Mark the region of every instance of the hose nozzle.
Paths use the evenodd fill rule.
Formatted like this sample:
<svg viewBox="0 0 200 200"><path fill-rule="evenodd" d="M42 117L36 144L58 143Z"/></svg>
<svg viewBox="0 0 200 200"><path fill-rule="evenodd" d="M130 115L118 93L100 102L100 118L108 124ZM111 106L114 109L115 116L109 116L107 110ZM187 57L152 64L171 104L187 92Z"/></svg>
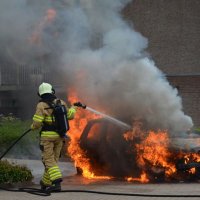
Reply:
<svg viewBox="0 0 200 200"><path fill-rule="evenodd" d="M80 102L76 102L72 105L83 108L84 109L86 109L87 106L84 104Z"/></svg>

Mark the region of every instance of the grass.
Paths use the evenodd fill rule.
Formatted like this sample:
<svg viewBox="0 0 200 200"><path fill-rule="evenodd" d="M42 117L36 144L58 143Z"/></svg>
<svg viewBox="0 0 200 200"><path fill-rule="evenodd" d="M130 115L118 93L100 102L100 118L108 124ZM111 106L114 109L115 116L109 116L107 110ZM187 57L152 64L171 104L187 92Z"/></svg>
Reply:
<svg viewBox="0 0 200 200"><path fill-rule="evenodd" d="M23 133L29 129L30 129L31 121L23 121L12 116L6 116L8 117L2 116L4 117L0 117L0 154L4 153L6 149L18 139ZM19 155L23 157L23 155L29 155L34 157L35 153L33 149L39 149L38 146L38 139L39 133L36 131L31 131L24 136L9 152L7 155L9 155L10 151L13 151L15 155Z"/></svg>
<svg viewBox="0 0 200 200"><path fill-rule="evenodd" d="M4 146L9 144L20 136L26 130L27 130L29 126L28 127L29 122L25 122L18 119L15 119L11 120L2 120L0 123L0 144Z"/></svg>

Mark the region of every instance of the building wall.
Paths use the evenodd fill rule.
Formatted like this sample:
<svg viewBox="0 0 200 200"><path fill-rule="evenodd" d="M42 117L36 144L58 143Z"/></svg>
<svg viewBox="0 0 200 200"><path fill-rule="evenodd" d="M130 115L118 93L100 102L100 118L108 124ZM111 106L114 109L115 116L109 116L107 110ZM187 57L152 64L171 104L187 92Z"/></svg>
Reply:
<svg viewBox="0 0 200 200"><path fill-rule="evenodd" d="M172 86L177 88L179 92L179 96L182 98L183 106L183 111L187 114L192 117L195 127L200 127L200 76L169 76L168 79Z"/></svg>
<svg viewBox="0 0 200 200"><path fill-rule="evenodd" d="M134 0L124 9L123 13L126 19L133 25L136 30L149 39L149 46L148 51L152 57L158 67L163 71L168 74L185 73L200 73L200 0Z"/></svg>
<svg viewBox="0 0 200 200"><path fill-rule="evenodd" d="M46 67L44 67L49 65L19 65L12 63L0 63L0 114L4 114L7 115L11 113L18 117L23 118L28 118L32 117L35 107L30 105L34 105L38 100L37 93L39 84L44 81L45 82L51 82L54 86L60 90L61 80L62 82L62 78L60 75L60 81L56 80L56 73L51 72L53 71ZM51 75L54 74L54 76Z"/></svg>
<svg viewBox="0 0 200 200"><path fill-rule="evenodd" d="M158 68L162 70L166 74L176 76L168 76L168 79L172 86L179 86L179 94L182 98L184 112L192 117L195 126L200 128L200 75L200 63L200 0L134 0L123 10L123 15L134 28L149 40L149 46L147 50L156 64ZM195 76L191 76L192 73ZM185 76L181 75L185 74Z"/></svg>

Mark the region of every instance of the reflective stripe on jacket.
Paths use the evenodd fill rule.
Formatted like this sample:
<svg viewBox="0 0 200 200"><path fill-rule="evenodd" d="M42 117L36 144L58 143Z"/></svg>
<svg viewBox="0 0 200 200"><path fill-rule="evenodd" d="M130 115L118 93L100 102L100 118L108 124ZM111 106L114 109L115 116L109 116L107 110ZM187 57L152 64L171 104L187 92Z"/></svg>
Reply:
<svg viewBox="0 0 200 200"><path fill-rule="evenodd" d="M47 103L43 102L40 102L37 104L36 111L33 117L33 121L32 125L33 129L38 129L42 127L43 125L43 123L50 125L51 125L54 120L54 116L52 115L53 109L49 109L49 105ZM71 120L72 119L74 118L76 111L75 107L73 107L73 106L68 109L65 102L61 100L61 104L65 106L68 112L67 113L67 119ZM51 138L54 137L59 137L59 134L57 132L53 131L42 131L41 133L41 137Z"/></svg>

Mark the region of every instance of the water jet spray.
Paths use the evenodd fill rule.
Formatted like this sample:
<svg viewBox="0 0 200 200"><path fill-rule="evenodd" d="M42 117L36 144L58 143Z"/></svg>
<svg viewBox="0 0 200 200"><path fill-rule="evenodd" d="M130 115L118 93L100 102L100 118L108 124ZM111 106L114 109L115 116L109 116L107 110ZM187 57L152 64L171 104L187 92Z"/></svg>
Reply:
<svg viewBox="0 0 200 200"><path fill-rule="evenodd" d="M126 128L129 130L133 129L132 128L130 125L124 122L122 122L122 121L108 115L94 109L85 105L85 104L80 103L82 102L77 102L73 104L75 105L74 106L80 107L96 114L99 115L113 123Z"/></svg>

